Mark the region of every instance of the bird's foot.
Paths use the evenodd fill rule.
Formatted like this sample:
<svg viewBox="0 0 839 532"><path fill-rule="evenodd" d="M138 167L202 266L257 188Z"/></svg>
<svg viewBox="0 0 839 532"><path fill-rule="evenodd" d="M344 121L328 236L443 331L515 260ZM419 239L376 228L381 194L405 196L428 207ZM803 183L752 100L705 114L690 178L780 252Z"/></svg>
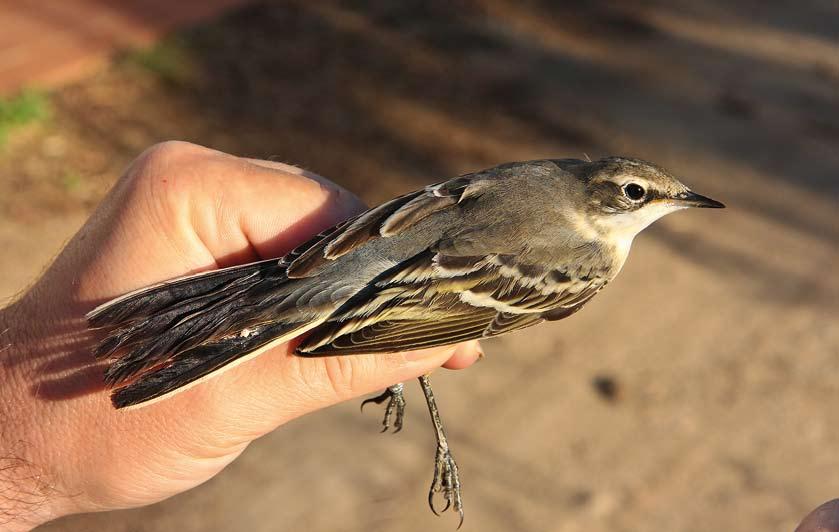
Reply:
<svg viewBox="0 0 839 532"><path fill-rule="evenodd" d="M464 516L461 493L461 487L457 465L450 452L447 445L438 445L435 461L434 476L432 484L429 492L428 500L430 508L435 515L439 515L452 507L459 514L460 520L458 528L462 525ZM438 512L434 503L434 498L437 493L442 493L444 499L446 503L444 508Z"/></svg>
<svg viewBox="0 0 839 532"><path fill-rule="evenodd" d="M368 403L381 404L387 400L384 417L382 422L383 428L381 432L386 432L392 425L395 433L401 431L403 426L404 413L406 404L403 391L404 387L401 382L388 388L380 395L366 400L361 403L361 410ZM393 418L393 424L390 423Z"/></svg>

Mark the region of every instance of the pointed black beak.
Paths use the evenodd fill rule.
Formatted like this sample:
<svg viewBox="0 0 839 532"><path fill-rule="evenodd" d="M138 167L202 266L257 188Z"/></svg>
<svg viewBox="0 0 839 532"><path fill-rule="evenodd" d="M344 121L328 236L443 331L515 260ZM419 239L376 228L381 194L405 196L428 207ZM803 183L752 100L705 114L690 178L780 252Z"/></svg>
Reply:
<svg viewBox="0 0 839 532"><path fill-rule="evenodd" d="M674 199L675 201L688 207L709 208L725 208L724 204L720 202L704 196L695 193L691 191L687 191L679 194Z"/></svg>

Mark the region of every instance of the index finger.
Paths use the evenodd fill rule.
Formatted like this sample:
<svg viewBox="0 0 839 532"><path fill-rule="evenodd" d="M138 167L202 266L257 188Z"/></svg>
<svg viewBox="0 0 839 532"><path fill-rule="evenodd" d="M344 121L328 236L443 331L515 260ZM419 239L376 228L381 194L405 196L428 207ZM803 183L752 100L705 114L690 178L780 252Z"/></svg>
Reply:
<svg viewBox="0 0 839 532"><path fill-rule="evenodd" d="M365 206L356 196L340 186L317 174L280 162L251 159L238 159L247 165L241 186L224 189L220 215L236 218L241 232L261 259L281 256L312 236L364 210Z"/></svg>

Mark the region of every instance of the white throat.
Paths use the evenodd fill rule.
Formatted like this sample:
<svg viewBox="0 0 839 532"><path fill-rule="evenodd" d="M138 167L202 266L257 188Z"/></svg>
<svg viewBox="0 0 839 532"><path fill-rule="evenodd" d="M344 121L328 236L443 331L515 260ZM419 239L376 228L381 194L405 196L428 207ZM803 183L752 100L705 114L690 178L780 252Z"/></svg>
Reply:
<svg viewBox="0 0 839 532"><path fill-rule="evenodd" d="M626 260L635 236L655 221L668 214L687 207L662 201L648 204L635 211L606 216L594 222L594 228L605 240L613 245L619 257L620 265Z"/></svg>

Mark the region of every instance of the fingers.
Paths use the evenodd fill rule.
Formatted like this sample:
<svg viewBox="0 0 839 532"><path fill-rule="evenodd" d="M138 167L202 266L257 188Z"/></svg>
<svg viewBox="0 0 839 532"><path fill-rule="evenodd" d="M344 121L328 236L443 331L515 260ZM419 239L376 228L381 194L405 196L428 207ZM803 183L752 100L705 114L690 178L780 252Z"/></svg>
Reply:
<svg viewBox="0 0 839 532"><path fill-rule="evenodd" d="M448 369L464 369L470 366L485 355L478 340L474 340L459 344L453 355L443 366Z"/></svg>
<svg viewBox="0 0 839 532"><path fill-rule="evenodd" d="M302 168L277 161L261 159L247 158L242 158L252 164L272 169L281 171L292 174L301 175L315 179L326 179L319 175L308 171Z"/></svg>
<svg viewBox="0 0 839 532"><path fill-rule="evenodd" d="M327 188L339 190L341 194L345 194L355 199L362 208L364 208L363 204L355 195L326 178L316 173L299 167L276 161L250 158L242 159L251 164L265 168L289 174L302 176L319 183Z"/></svg>
<svg viewBox="0 0 839 532"><path fill-rule="evenodd" d="M260 159L246 158L242 158L246 161L252 164L273 170L277 170L285 173L303 176L310 179L317 181L327 186L337 187L337 185L326 178L320 175L302 168L277 161Z"/></svg>
<svg viewBox="0 0 839 532"><path fill-rule="evenodd" d="M228 193L230 209L240 212L239 225L242 234L254 248L261 258L281 256L312 236L364 210L365 206L357 197L345 189L316 174L278 162L243 159L250 169L247 178L248 188Z"/></svg>
<svg viewBox="0 0 839 532"><path fill-rule="evenodd" d="M364 209L362 203L346 190L319 176L281 163L243 159L192 145L177 145L161 150L167 163L146 164L151 196L163 196L162 204L170 206L163 213L163 220L187 219L199 242L204 245L220 266L283 255L312 236Z"/></svg>
<svg viewBox="0 0 839 532"><path fill-rule="evenodd" d="M294 344L285 344L269 350L239 366L230 368L199 386L175 396L169 402L173 404L182 401L186 404L201 404L204 412L227 427L225 434L236 442L245 442L269 432L287 421L321 408L379 391L395 383L409 381L421 375L429 373L443 365L451 369L459 369L467 367L476 361L482 352L478 341L472 341L455 345L387 355L375 354L307 358L293 354ZM208 408L215 409L211 415Z"/></svg>
<svg viewBox="0 0 839 532"><path fill-rule="evenodd" d="M77 238L76 257L62 256L58 262L68 262L63 271L87 273L77 283L79 297L85 300L100 300L153 283L190 273L283 255L315 234L363 210L364 206L354 195L321 177L284 164L267 161L254 162L185 142L166 142L149 149L132 165Z"/></svg>
<svg viewBox="0 0 839 532"><path fill-rule="evenodd" d="M806 516L795 530L795 532L839 532L839 499L834 499L819 506Z"/></svg>
<svg viewBox="0 0 839 532"><path fill-rule="evenodd" d="M232 431L245 430L240 436L244 439L255 438L292 419L315 410L381 390L397 382L409 381L421 375L432 372L452 357L461 347L456 345L403 353L322 357L309 358L293 355L289 346L281 346L227 371L222 376L184 393L211 394L216 398L224 397L223 401L206 397L200 400L200 404L211 404L219 409L213 416L237 425Z"/></svg>
<svg viewBox="0 0 839 532"><path fill-rule="evenodd" d="M156 223L156 233L170 232L172 240L203 247L223 266L247 260L281 255L320 231L354 214L364 208L355 196L320 176L280 163L245 159L184 142L166 142L147 150L127 173L130 181L136 182L130 202L145 207L145 217L142 212L134 217ZM247 251L260 256L247 257Z"/></svg>

